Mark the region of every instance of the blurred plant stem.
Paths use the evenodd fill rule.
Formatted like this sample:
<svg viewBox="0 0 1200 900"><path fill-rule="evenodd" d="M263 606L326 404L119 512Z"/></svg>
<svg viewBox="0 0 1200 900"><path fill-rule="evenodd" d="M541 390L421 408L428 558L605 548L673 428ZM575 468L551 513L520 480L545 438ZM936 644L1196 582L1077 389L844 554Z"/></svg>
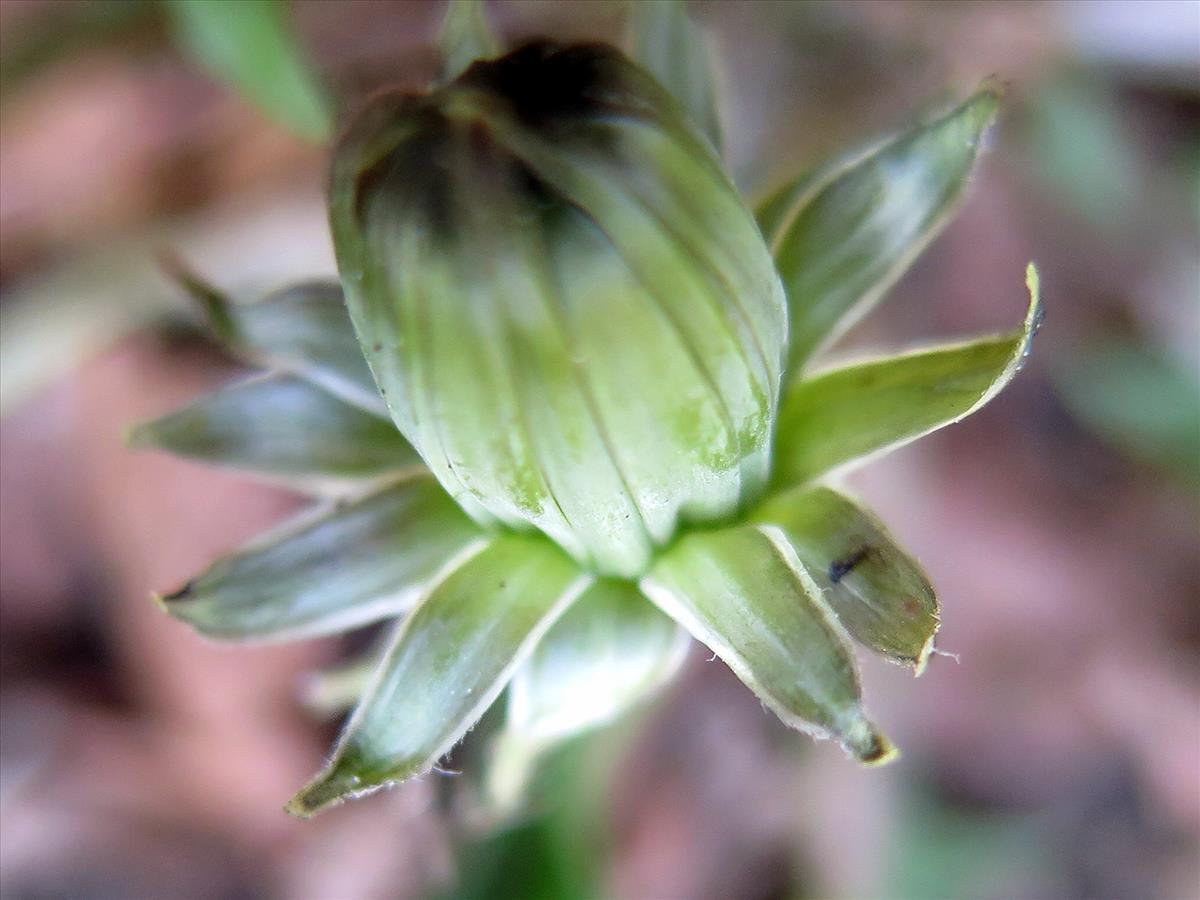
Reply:
<svg viewBox="0 0 1200 900"><path fill-rule="evenodd" d="M584 900L607 895L605 873L608 856L609 789L617 765L637 728L626 720L618 726L574 740L539 758L532 800L523 816L460 844L457 882L434 896L438 900Z"/></svg>

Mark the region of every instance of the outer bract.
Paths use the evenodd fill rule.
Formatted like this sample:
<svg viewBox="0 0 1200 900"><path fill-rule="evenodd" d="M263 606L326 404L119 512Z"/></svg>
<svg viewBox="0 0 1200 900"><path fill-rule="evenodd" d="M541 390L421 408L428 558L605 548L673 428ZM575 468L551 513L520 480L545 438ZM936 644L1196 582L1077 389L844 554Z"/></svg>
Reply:
<svg viewBox="0 0 1200 900"><path fill-rule="evenodd" d="M383 94L362 113L340 142L334 161L331 218L338 261L354 326L393 419L450 494L477 520L543 531L592 572L638 577L681 523L725 519L763 490L787 333L785 296L758 228L707 142L655 81L610 47L535 44L495 61L476 63L450 84L421 97Z"/></svg>

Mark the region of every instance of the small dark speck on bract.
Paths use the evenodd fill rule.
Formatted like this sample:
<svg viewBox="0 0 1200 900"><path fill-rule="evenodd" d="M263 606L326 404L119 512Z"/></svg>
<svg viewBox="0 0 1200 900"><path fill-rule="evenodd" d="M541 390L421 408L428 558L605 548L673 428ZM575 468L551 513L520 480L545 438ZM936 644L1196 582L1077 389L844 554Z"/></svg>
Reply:
<svg viewBox="0 0 1200 900"><path fill-rule="evenodd" d="M846 556L832 562L828 571L828 577L831 582L836 584L862 562L870 552L870 546L863 546Z"/></svg>

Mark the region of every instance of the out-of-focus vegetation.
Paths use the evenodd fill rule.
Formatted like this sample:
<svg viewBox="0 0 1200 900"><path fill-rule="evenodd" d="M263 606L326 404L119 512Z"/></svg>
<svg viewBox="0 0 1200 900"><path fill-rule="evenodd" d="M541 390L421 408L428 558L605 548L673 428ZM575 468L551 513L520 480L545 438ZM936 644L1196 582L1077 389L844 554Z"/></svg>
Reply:
<svg viewBox="0 0 1200 900"><path fill-rule="evenodd" d="M1200 405L1200 16L1194 2L966 3L695 3L724 67L716 91L731 92L721 129L742 183L764 194L848 142L863 142L914 117L923 99L993 74L1009 84L1003 116L962 217L899 284L895 298L848 337L850 348L1008 323L1011 273L1036 258L1049 317L1028 370L991 412L867 473L854 485L899 524L942 590L945 649L918 686L871 684L877 717L900 731L909 754L886 774L853 771L831 747L799 748L726 673L696 653L683 682L645 716L633 736L601 734L592 746L616 748L610 770L582 748L544 764L540 801L527 818L489 835L473 829L475 785L460 775L429 779L307 825L290 822L277 807L317 761L331 731L299 703L306 672L351 653L372 637L233 656L165 626L146 598L291 508L289 496L161 458L130 457L118 441L124 423L164 411L227 376L234 364L196 341L179 297L153 261L164 245L248 293L332 270L323 208L324 154L261 114L264 108L312 135L380 83L418 84L435 74L436 2L255 4L268 52L226 57L205 17L240 4L9 0L0 5L0 371L5 419L0 427L0 534L4 626L0 634L0 891L6 896L540 896L715 897L883 896L1176 897L1192 892L1198 875L1200 712L1200 546L1196 495ZM491 2L504 34L623 39L626 15L618 3ZM210 73L262 92L248 103ZM461 754L483 751L486 725ZM182 27L205 66L177 40Z"/></svg>
<svg viewBox="0 0 1200 900"><path fill-rule="evenodd" d="M1109 345L1097 341L1064 367L1059 386L1065 401L1087 427L1124 453L1171 470L1190 482L1193 489L1200 486L1200 380L1183 364L1152 348L1131 342Z"/></svg>
<svg viewBox="0 0 1200 900"><path fill-rule="evenodd" d="M216 76L226 81L265 112L302 136L316 140L329 139L333 126L333 112L323 89L309 68L304 50L288 23L288 8L277 0L242 0L232 3L209 0L165 0L167 10L173 17L179 42Z"/></svg>

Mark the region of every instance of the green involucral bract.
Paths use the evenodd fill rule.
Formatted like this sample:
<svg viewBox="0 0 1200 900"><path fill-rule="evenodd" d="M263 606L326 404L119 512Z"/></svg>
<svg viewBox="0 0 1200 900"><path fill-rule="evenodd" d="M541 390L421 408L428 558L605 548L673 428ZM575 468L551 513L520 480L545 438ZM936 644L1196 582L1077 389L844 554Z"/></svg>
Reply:
<svg viewBox="0 0 1200 900"><path fill-rule="evenodd" d="M773 194L757 213L788 291L791 332L788 365L795 372L820 348L845 331L874 305L917 255L947 223L961 199L982 146L983 135L996 115L999 91L989 84L959 107L941 117L822 168Z"/></svg>
<svg viewBox="0 0 1200 900"><path fill-rule="evenodd" d="M494 62L477 62L458 79L424 96L382 95L354 122L334 153L330 224L349 309L367 357L397 425L452 496L483 524L539 529L592 571L625 578L640 576L681 523L721 520L758 495L765 484L786 330L784 293L756 224L708 144L656 82L610 47L535 44Z"/></svg>
<svg viewBox="0 0 1200 900"><path fill-rule="evenodd" d="M895 751L867 720L861 708L857 670L844 632L815 582L784 540L763 527L740 526L688 535L663 556L642 583L643 592L714 651L786 724L822 736L836 737L850 753L866 763L888 761Z"/></svg>
<svg viewBox="0 0 1200 900"><path fill-rule="evenodd" d="M531 653L539 638L586 585L587 580L556 547L530 536L503 536L466 561L427 594L397 632L338 745L327 769L291 802L290 810L305 816L345 797L426 772L456 743L500 694L518 664Z"/></svg>
<svg viewBox="0 0 1200 900"><path fill-rule="evenodd" d="M477 3L456 3L443 31L444 83L421 95L381 94L349 125L333 152L330 216L341 282L309 282L250 303L235 302L176 265L176 273L231 353L266 372L131 431L131 441L298 486L344 493L225 558L161 602L168 612L213 639L266 641L329 634L388 618L399 622L384 651L316 679L311 702L332 709L359 700L326 768L287 808L300 815L431 770L509 686L508 716L494 743L486 793L497 811L511 810L540 754L561 740L608 723L652 694L678 670L689 635L705 644L786 724L836 741L866 764L892 759L893 747L864 713L851 639L920 673L939 627L939 601L922 569L872 513L824 481L832 474L963 418L991 399L1019 370L1041 316L1036 271L1026 273L1031 302L1024 326L1013 333L810 372L810 356L867 309L947 220L962 195L998 97L987 86L957 109L782 188L752 218L713 149L717 119L702 39L681 2L637 17L634 45L665 86L610 47L536 44L485 62L470 60L499 52ZM675 63L654 48L677 47Z"/></svg>
<svg viewBox="0 0 1200 900"><path fill-rule="evenodd" d="M852 637L893 661L912 666L919 674L926 663L939 622L935 592L917 563L900 548L878 520L847 497L827 486L799 487L776 495L753 514L756 520L774 525L820 588L820 596Z"/></svg>
<svg viewBox="0 0 1200 900"><path fill-rule="evenodd" d="M133 446L153 445L186 457L241 468L296 487L334 490L387 475L399 468L421 464L418 457L388 421L346 403L304 379L288 374L271 374L228 387L170 415L140 425L130 431L128 439ZM253 416L255 428L247 430L244 422Z"/></svg>
<svg viewBox="0 0 1200 900"><path fill-rule="evenodd" d="M169 612L207 636L227 640L279 640L334 633L407 613L415 604L424 586L456 555L483 542L483 535L425 472L401 480L354 501L305 514L236 553L218 561L179 591L162 599Z"/></svg>

